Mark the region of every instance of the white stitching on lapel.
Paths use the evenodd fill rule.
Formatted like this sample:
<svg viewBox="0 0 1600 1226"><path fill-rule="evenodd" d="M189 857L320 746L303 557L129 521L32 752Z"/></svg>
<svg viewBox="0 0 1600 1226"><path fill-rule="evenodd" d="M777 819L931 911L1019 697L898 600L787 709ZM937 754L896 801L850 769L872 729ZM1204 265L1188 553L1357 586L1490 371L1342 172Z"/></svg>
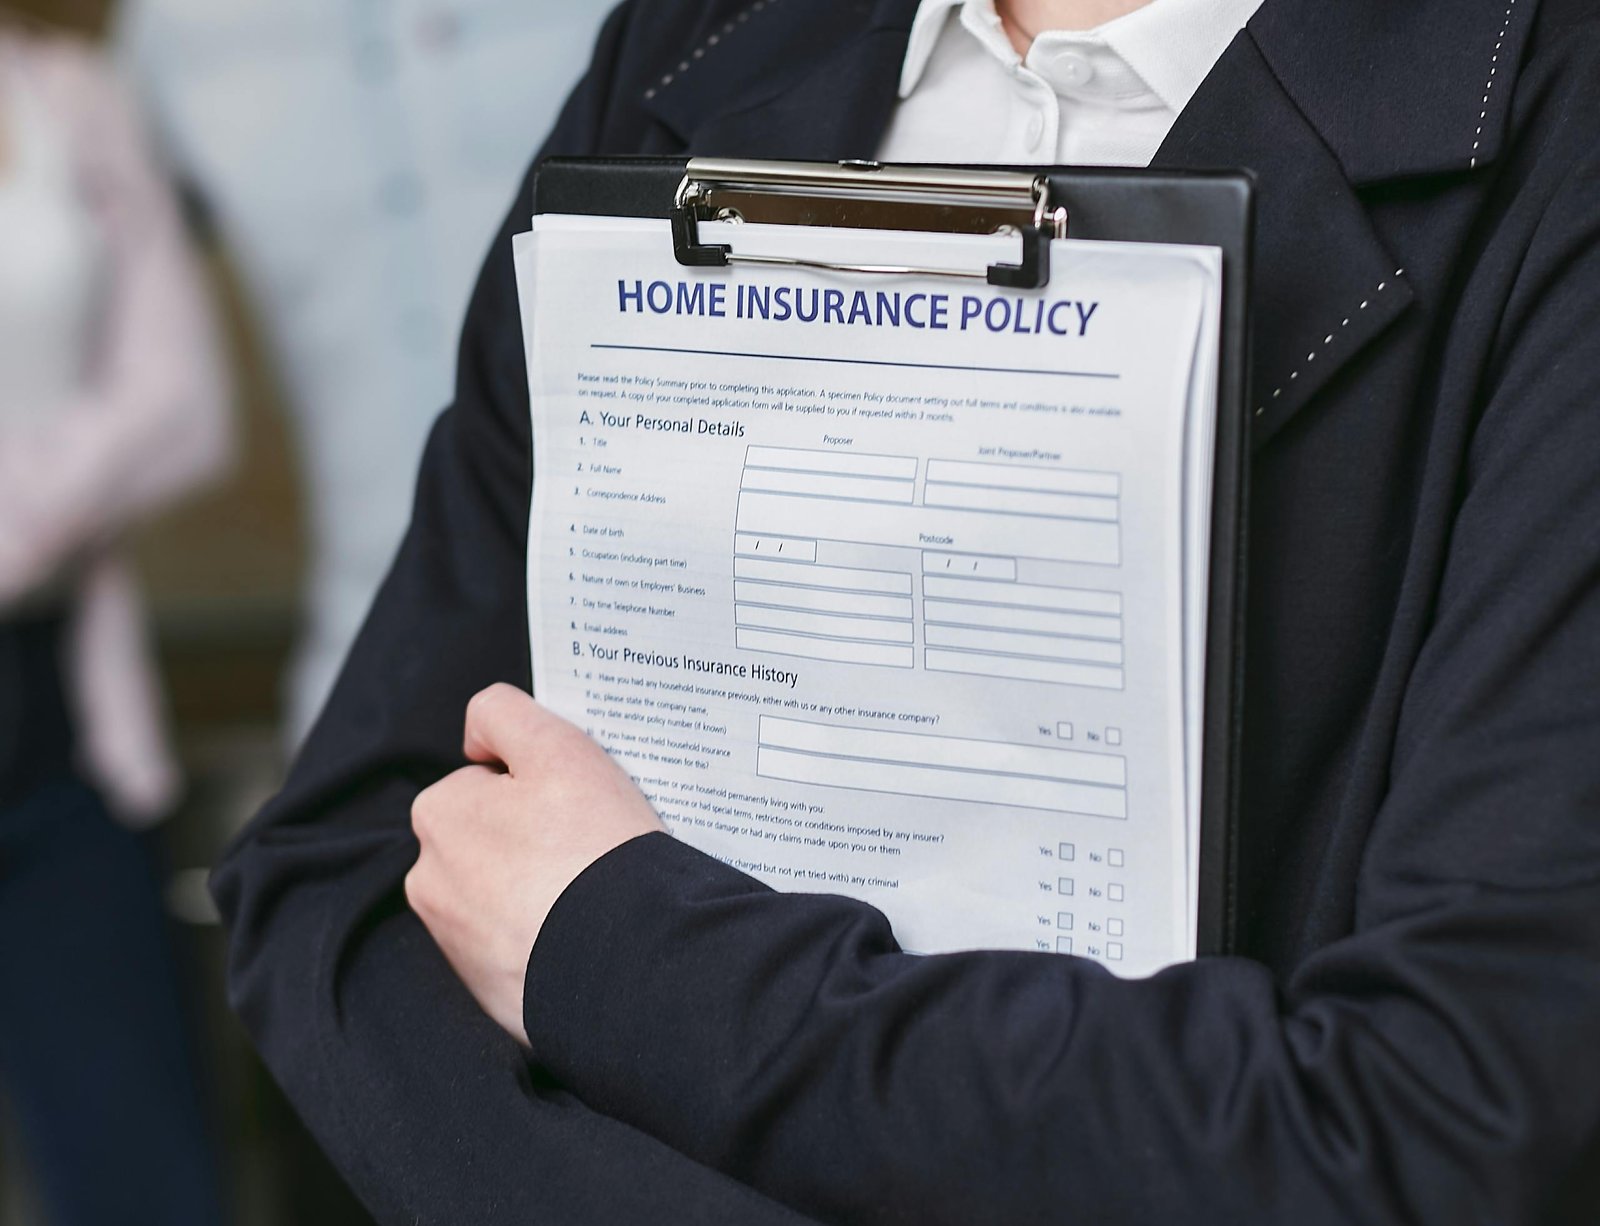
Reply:
<svg viewBox="0 0 1600 1226"><path fill-rule="evenodd" d="M752 14L759 14L770 5L776 4L779 0L755 0L751 4L724 23L720 29L707 37L706 41L692 51L687 59L681 61L675 70L665 73L656 84L646 89L643 96L647 100L653 99L661 89L668 87L693 67L695 62L701 60L709 49L718 45L724 37L734 32L739 25L747 22Z"/></svg>
<svg viewBox="0 0 1600 1226"><path fill-rule="evenodd" d="M1510 27L1516 0L1510 0L1505 15L1505 20L1494 47L1488 81L1481 102L1482 108L1469 162L1469 167L1475 169L1477 162L1477 152L1480 148L1489 97L1497 72L1499 55Z"/></svg>
<svg viewBox="0 0 1600 1226"><path fill-rule="evenodd" d="M1348 327L1355 316L1343 318L1338 331L1326 335L1322 343L1323 348L1330 346L1342 330ZM1277 400L1291 381L1298 379L1301 370L1297 369L1290 373L1287 380L1273 391L1270 399ZM1389 279L1379 283L1374 293L1384 293L1389 283ZM1264 402L1255 409L1255 416L1259 417L1265 414L1267 406ZM1356 314L1369 308L1371 299L1361 301ZM1315 361L1318 351L1314 348L1305 359L1306 364ZM1396 270L1390 279L1397 279L1404 274L1404 268Z"/></svg>

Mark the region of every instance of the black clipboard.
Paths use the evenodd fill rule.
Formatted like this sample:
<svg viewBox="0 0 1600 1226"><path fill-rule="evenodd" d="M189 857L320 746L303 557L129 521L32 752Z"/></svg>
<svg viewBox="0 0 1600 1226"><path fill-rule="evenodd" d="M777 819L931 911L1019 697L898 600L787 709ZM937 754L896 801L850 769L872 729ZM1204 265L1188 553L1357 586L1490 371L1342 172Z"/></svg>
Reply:
<svg viewBox="0 0 1600 1226"><path fill-rule="evenodd" d="M1246 172L1185 172L1057 167L886 166L871 162L805 163L743 160L629 157L547 159L536 171L533 192L534 213L668 219L678 262L688 267L775 261L700 242L699 221L733 219L765 223L1017 235L1019 260L973 273L993 285L1034 289L1050 282L1049 241L1064 238L1206 245L1222 250L1223 279L1204 698L1197 948L1201 956L1231 953L1236 931L1235 873L1241 719L1247 485L1249 288L1254 212L1254 179ZM928 270L861 269L875 272Z"/></svg>

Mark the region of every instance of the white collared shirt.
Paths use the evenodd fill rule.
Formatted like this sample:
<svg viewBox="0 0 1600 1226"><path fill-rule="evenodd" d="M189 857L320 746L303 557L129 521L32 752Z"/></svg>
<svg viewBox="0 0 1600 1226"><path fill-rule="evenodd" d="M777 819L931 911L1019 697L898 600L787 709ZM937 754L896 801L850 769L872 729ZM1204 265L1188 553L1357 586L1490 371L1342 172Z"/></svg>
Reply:
<svg viewBox="0 0 1600 1226"><path fill-rule="evenodd" d="M1097 28L1085 31L1047 31L1038 35L1025 58L1018 55L1002 27L992 0L922 0L911 31L900 84L900 100L879 152L881 160L1146 166L1201 83L1263 0L1157 0Z"/></svg>

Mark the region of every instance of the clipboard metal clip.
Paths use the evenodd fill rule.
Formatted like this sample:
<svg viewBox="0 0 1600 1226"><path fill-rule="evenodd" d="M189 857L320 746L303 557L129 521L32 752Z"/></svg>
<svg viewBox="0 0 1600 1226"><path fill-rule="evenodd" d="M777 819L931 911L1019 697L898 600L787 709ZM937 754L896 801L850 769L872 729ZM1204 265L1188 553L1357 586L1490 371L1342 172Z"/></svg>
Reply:
<svg viewBox="0 0 1600 1226"><path fill-rule="evenodd" d="M670 214L677 263L693 267L719 267L737 263L807 267L840 272L931 275L978 279L1003 288L1040 289L1050 282L1050 241L1067 236L1068 210L1053 203L1047 178L1030 172L915 166L888 166L873 162L809 163L700 158L690 160ZM1016 233L1023 251L1018 265L995 263L984 270L833 262L735 252L730 245L700 243L698 223L706 220L974 234Z"/></svg>

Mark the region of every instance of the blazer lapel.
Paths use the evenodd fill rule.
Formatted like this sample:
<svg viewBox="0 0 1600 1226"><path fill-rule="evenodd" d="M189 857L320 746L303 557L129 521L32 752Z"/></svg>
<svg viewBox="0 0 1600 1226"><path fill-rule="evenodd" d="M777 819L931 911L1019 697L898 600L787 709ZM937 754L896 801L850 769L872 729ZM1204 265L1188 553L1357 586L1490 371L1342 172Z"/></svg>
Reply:
<svg viewBox="0 0 1600 1226"><path fill-rule="evenodd" d="M1395 256L1384 248L1363 206L1328 147L1284 91L1248 31L1237 37L1177 122L1152 164L1158 167L1205 169L1250 168L1258 182L1253 282L1252 389L1248 408L1253 420L1253 443L1261 445L1289 421L1349 362L1382 335L1413 301L1413 290Z"/></svg>
<svg viewBox="0 0 1600 1226"><path fill-rule="evenodd" d="M705 55L705 63L648 95L645 105L683 140L690 155L810 160L872 159L895 106L899 74L916 0L765 0L713 33L722 56Z"/></svg>
<svg viewBox="0 0 1600 1226"><path fill-rule="evenodd" d="M1254 442L1264 443L1361 351L1383 334L1414 299L1400 262L1385 249L1340 164L1270 69L1252 36L1241 33L1186 109L1154 160L1157 168L1249 168L1258 175L1259 187L1254 278L1253 397ZM719 41L717 50L730 53L747 40L740 62L781 62L787 70L744 77L696 67L647 102L695 154L820 160L873 157L890 118L915 0L883 0L867 12L854 5L830 5L827 14L792 0L772 0ZM758 53L757 43L791 50L772 56Z"/></svg>

